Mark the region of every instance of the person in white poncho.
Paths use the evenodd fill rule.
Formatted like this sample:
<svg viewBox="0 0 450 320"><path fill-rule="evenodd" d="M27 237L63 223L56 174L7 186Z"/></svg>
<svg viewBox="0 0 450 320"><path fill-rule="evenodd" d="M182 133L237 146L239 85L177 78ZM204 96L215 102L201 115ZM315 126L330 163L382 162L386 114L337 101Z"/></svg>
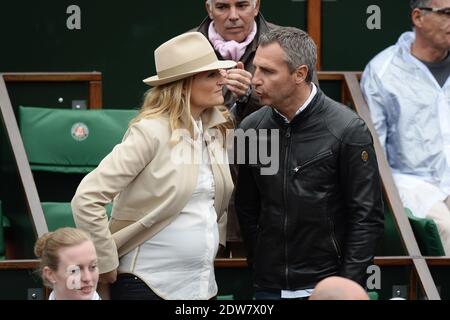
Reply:
<svg viewBox="0 0 450 320"><path fill-rule="evenodd" d="M450 115L450 57L449 53L450 43L450 0L411 0L411 15L414 31L403 33L396 44L379 53L367 66L362 76L361 87L369 107L373 121L391 168L404 205L413 211L414 215L421 218L428 217L436 222L446 255L450 255Z"/></svg>

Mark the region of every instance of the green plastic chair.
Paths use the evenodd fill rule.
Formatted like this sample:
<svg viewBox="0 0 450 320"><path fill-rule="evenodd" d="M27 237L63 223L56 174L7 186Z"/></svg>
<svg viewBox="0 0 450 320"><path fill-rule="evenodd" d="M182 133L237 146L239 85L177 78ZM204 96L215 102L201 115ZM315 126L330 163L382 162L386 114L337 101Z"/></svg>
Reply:
<svg viewBox="0 0 450 320"><path fill-rule="evenodd" d="M49 231L54 231L60 228L65 227L76 227L74 221L70 203L66 202L43 202L41 204L47 224ZM108 204L106 207L106 211L109 219L111 215L112 208L112 204Z"/></svg>
<svg viewBox="0 0 450 320"><path fill-rule="evenodd" d="M76 174L82 176L96 168L100 162L115 146L121 142L130 122L137 114L138 110L114 110L110 109L92 110L78 110L19 106L19 124L22 137L30 165L33 172L44 172L56 175ZM49 230L53 231L62 227L75 227L69 199L60 199L56 196L49 201L41 203ZM71 196L73 194L72 187L67 185L57 186L52 191L51 196L58 193L58 188L65 188ZM107 206L108 217L111 213L111 206Z"/></svg>
<svg viewBox="0 0 450 320"><path fill-rule="evenodd" d="M109 109L95 110L81 110L29 107L19 106L19 126L26 151L32 170L68 173L87 173L93 170L99 163L113 148L116 144L120 143L131 119L136 116L138 110L113 110Z"/></svg>
<svg viewBox="0 0 450 320"><path fill-rule="evenodd" d="M375 291L370 291L368 292L369 300L379 300L379 294Z"/></svg>
<svg viewBox="0 0 450 320"><path fill-rule="evenodd" d="M405 212L411 225L415 237L422 255L427 256L445 256L445 253L436 224L432 219L426 218L418 218L413 215L410 209L405 208ZM402 244L400 235L395 224L393 215L390 209L386 205L385 212L385 218L384 235L378 250L377 255L388 256L396 256L405 255L406 252Z"/></svg>
<svg viewBox="0 0 450 320"><path fill-rule="evenodd" d="M442 243L437 227L433 219L425 218L420 218L414 217L410 209L405 208L405 212L407 215L412 228L419 247L421 252L423 256L445 256L445 252Z"/></svg>
<svg viewBox="0 0 450 320"><path fill-rule="evenodd" d="M406 255L406 251L403 246L400 234L397 228L394 218L393 214L388 206L386 205L387 201L385 201L384 220L384 227L383 236L381 240L377 249L376 256L401 256Z"/></svg>

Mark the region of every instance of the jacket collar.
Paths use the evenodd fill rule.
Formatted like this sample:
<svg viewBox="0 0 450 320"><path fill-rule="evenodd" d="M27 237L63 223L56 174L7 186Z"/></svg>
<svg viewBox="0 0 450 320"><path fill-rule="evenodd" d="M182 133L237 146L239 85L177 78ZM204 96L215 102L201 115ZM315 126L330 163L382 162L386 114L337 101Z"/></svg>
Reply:
<svg viewBox="0 0 450 320"><path fill-rule="evenodd" d="M416 37L415 32L411 31L403 33L398 40L397 45L400 49L400 53L405 61L410 62L407 64L403 64L402 68L403 68L408 72L413 74L418 72L419 70L428 77L430 81L434 84L437 90L441 91L443 87L439 85L436 79L426 65L412 54L412 46L414 42Z"/></svg>
<svg viewBox="0 0 450 320"><path fill-rule="evenodd" d="M313 115L318 114L323 110L324 106L324 102L325 96L318 86L317 88L317 92L315 96L311 102L307 106L305 110L294 117L290 123L286 123L285 119L272 107L272 116L275 120L281 127L294 126L298 125L298 123L303 121Z"/></svg>
<svg viewBox="0 0 450 320"><path fill-rule="evenodd" d="M218 107L214 107L208 109L203 112L201 116L203 129L206 134L207 130L218 126L218 125L226 123L228 121L222 113ZM184 137L189 138L193 137L196 141L198 132L194 131L193 119L191 115L187 112L182 115L181 120L183 127L188 129L188 131L184 130L180 130L178 133L173 132L172 135L176 134Z"/></svg>
<svg viewBox="0 0 450 320"><path fill-rule="evenodd" d="M218 107L214 107L206 110L203 112L201 117L202 119L203 127L205 130L216 127L227 122L227 120L223 114L219 109Z"/></svg>

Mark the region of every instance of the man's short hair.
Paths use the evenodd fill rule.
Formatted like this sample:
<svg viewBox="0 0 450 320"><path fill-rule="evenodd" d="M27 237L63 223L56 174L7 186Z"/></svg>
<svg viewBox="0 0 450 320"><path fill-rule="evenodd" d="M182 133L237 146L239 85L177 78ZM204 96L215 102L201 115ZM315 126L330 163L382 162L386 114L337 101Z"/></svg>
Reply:
<svg viewBox="0 0 450 320"><path fill-rule="evenodd" d="M410 6L411 10L413 10L417 8L424 7L428 6L432 0L410 0Z"/></svg>
<svg viewBox="0 0 450 320"><path fill-rule="evenodd" d="M207 3L210 8L214 0L206 0L206 4ZM250 1L254 8L256 7L256 0L250 0Z"/></svg>
<svg viewBox="0 0 450 320"><path fill-rule="evenodd" d="M260 36L260 46L265 46L274 43L278 43L285 53L285 59L290 71L293 72L300 66L305 64L308 68L308 73L305 81L309 83L312 81L315 68L317 61L317 49L316 45L310 36L305 31L292 27L277 27Z"/></svg>

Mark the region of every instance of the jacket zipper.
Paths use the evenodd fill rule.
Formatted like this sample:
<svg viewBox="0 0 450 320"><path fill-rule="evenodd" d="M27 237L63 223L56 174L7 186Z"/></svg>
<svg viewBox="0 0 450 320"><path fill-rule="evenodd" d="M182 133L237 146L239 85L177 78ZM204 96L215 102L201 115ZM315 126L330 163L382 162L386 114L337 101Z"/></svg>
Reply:
<svg viewBox="0 0 450 320"><path fill-rule="evenodd" d="M287 171L285 168L284 172L284 181L283 179L284 187L284 206L285 216L284 227L285 249L285 268L286 288L288 289L290 288L289 281L289 274L288 257L288 253L287 230L288 223L287 200ZM286 169L288 165L288 159L290 148L291 129L290 125L287 129L285 137L286 138L285 149L285 167Z"/></svg>
<svg viewBox="0 0 450 320"><path fill-rule="evenodd" d="M294 173L295 174L296 174L315 163L333 155L333 152L330 150L325 153L320 154L315 156L313 159L309 160L301 165L293 169Z"/></svg>
<svg viewBox="0 0 450 320"><path fill-rule="evenodd" d="M329 218L331 230L330 229L331 235L331 239L335 250L338 258L340 261L342 256L339 246L339 245L336 238L334 230L334 223L332 217L330 216Z"/></svg>

